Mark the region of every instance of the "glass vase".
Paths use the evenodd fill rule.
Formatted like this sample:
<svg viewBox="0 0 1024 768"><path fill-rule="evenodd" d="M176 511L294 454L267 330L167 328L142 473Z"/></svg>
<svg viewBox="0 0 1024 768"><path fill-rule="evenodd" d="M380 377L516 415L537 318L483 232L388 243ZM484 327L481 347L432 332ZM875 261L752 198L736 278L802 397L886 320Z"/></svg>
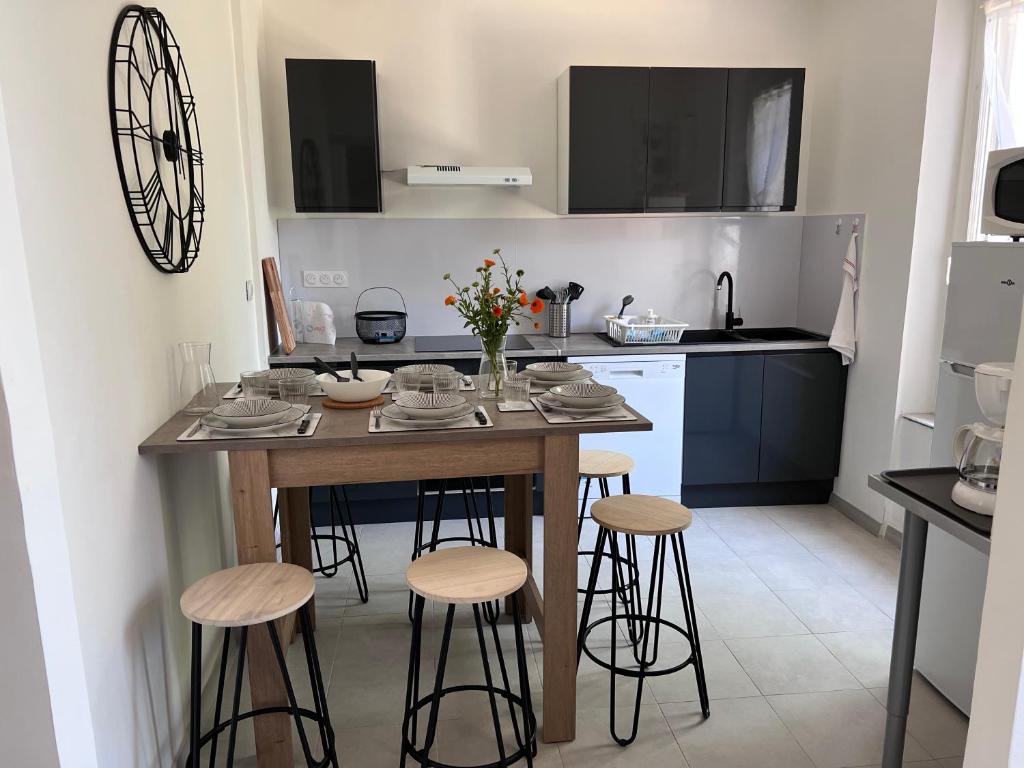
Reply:
<svg viewBox="0 0 1024 768"><path fill-rule="evenodd" d="M220 399L211 364L211 343L184 342L179 345L182 359L182 369L179 390L184 413L191 415L201 415L209 412L220 403Z"/></svg>
<svg viewBox="0 0 1024 768"><path fill-rule="evenodd" d="M479 371L479 398L484 399L497 399L501 397L504 378L506 374L506 335L495 338L488 338L480 337L481 347L481 355Z"/></svg>

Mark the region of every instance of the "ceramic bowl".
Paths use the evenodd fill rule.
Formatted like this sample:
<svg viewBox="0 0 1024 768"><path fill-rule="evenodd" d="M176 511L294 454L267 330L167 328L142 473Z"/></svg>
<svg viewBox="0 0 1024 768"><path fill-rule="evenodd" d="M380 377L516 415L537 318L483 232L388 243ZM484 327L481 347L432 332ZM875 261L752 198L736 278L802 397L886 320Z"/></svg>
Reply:
<svg viewBox="0 0 1024 768"><path fill-rule="evenodd" d="M568 407L591 408L596 408L605 406L615 402L617 395L617 390L613 387L596 383L592 381L577 382L555 386L549 390L549 394Z"/></svg>
<svg viewBox="0 0 1024 768"><path fill-rule="evenodd" d="M272 424L282 419L282 414L291 408L290 403L264 398L242 398L215 407L211 413L230 427L247 428L254 428Z"/></svg>
<svg viewBox="0 0 1024 768"><path fill-rule="evenodd" d="M401 367L396 369L395 374L406 372L419 375L420 379L421 385L428 385L432 383L432 375L435 373L446 373L455 371L453 366L442 364L435 364L426 363L422 364L413 364Z"/></svg>
<svg viewBox="0 0 1024 768"><path fill-rule="evenodd" d="M564 362L539 362L526 366L524 374L541 381L565 382L579 380L588 375L580 364Z"/></svg>
<svg viewBox="0 0 1024 768"><path fill-rule="evenodd" d="M308 378L311 384L316 373L311 369L295 367L287 367L285 368L271 368L269 371L269 385L271 392L276 393L279 380L289 378Z"/></svg>
<svg viewBox="0 0 1024 768"><path fill-rule="evenodd" d="M316 380L330 399L339 402L363 402L373 400L382 393L391 376L387 371L359 368L359 374L363 381L357 381L351 378L351 371L338 370L339 375L347 376L350 380L346 382L338 382L331 374L323 373L316 376Z"/></svg>
<svg viewBox="0 0 1024 768"><path fill-rule="evenodd" d="M466 401L465 397L452 393L423 393L407 392L399 395L395 401L395 405L404 413L416 419L441 419L451 417L464 408Z"/></svg>

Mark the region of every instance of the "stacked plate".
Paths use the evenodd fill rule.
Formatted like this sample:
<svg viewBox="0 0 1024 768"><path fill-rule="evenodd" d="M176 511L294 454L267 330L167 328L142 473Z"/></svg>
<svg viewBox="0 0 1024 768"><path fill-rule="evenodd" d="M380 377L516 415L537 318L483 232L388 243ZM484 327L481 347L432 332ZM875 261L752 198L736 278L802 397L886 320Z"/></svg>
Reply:
<svg viewBox="0 0 1024 768"><path fill-rule="evenodd" d="M218 406L201 418L202 424L212 431L229 432L235 434L257 434L295 423L303 418L305 411L286 402L264 398L253 398L236 400Z"/></svg>
<svg viewBox="0 0 1024 768"><path fill-rule="evenodd" d="M567 383L587 381L591 379L592 373L579 364L566 362L538 362L526 366L523 373L530 377L532 388L549 390L553 387Z"/></svg>
<svg viewBox="0 0 1024 768"><path fill-rule="evenodd" d="M315 372L309 369L294 367L286 367L284 368L273 368L269 369L269 390L272 395L276 395L278 391L278 382L283 379L294 378L308 378L308 388L311 389L315 386Z"/></svg>
<svg viewBox="0 0 1024 768"><path fill-rule="evenodd" d="M419 376L421 386L428 386L432 385L432 376L436 373L449 373L455 370L453 366L442 364L413 364L397 368L394 373L397 375L403 373L415 374Z"/></svg>
<svg viewBox="0 0 1024 768"><path fill-rule="evenodd" d="M390 421L401 423L408 426L421 426L434 427L452 424L473 413L475 408L463 396L452 393L423 393L407 392L400 394L394 402L382 409L381 415Z"/></svg>
<svg viewBox="0 0 1024 768"><path fill-rule="evenodd" d="M556 385L550 388L549 391L539 396L538 401L551 410L572 415L601 415L621 406L625 400L614 387L600 384L591 380L586 380Z"/></svg>

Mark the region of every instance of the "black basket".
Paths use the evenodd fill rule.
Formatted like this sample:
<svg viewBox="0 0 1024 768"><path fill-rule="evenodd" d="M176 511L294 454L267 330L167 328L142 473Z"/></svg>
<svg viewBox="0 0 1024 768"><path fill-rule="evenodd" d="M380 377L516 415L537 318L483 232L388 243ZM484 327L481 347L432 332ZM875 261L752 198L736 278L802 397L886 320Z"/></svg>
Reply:
<svg viewBox="0 0 1024 768"><path fill-rule="evenodd" d="M406 333L407 311L387 310L376 310L358 311L359 303L362 297L367 291L381 289L393 291L399 295L403 305L403 310L407 310L404 298L396 289L384 286L368 288L361 292L357 299L355 315L357 336L364 342L377 344L388 343L394 343L402 340Z"/></svg>

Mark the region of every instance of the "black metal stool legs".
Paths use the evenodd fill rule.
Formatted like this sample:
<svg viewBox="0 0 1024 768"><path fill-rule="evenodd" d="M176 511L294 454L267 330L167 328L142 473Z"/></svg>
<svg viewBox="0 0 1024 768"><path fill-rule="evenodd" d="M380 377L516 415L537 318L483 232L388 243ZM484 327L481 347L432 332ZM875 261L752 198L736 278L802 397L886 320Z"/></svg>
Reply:
<svg viewBox="0 0 1024 768"><path fill-rule="evenodd" d="M328 486L330 525L330 533L321 534L317 532L311 521L311 536L316 554L317 566L313 571L329 578L336 575L341 565L347 562L351 564L359 598L365 604L368 600L368 588L356 531L351 514L351 508L346 489L343 485L341 491L342 501L339 501L336 486ZM331 542L331 561L325 565L321 549L321 543L324 539ZM339 558L339 543L348 552ZM309 497L312 498L312 488Z"/></svg>

